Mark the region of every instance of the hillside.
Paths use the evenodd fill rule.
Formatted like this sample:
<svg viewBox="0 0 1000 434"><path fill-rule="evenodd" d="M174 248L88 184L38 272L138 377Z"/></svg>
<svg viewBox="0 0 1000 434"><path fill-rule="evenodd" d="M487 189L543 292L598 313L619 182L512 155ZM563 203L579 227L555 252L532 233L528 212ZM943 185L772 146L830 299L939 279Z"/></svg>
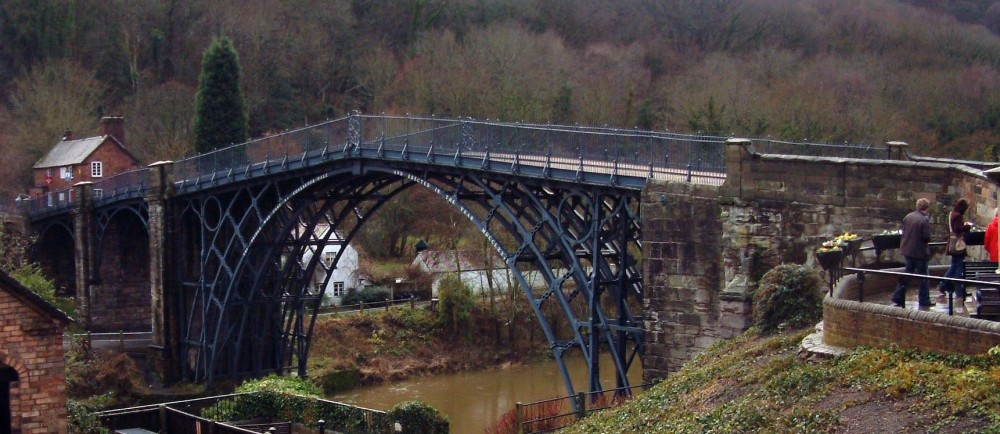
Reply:
<svg viewBox="0 0 1000 434"><path fill-rule="evenodd" d="M1000 350L981 357L949 356L908 350L859 348L833 360L802 359L798 353L800 341L812 330L787 332L773 337L758 337L753 329L738 338L720 343L701 354L680 371L620 409L592 416L561 432L570 433L738 433L817 432L862 433L878 432L897 433L933 432L938 433L1000 432Z"/></svg>
<svg viewBox="0 0 1000 434"><path fill-rule="evenodd" d="M863 0L410 0L383 2L369 0L86 2L62 0L15 0L0 2L0 148L10 169L0 179L0 200L24 189L27 169L69 129L81 138L96 132L101 114L120 114L126 118L127 147L143 162L178 158L191 153L194 98L203 53L214 36L230 37L239 55L252 137L342 116L352 110L610 126L812 141L878 144L888 140L907 140L918 154L994 160L1000 137L1000 7L984 0L966 2Z"/></svg>

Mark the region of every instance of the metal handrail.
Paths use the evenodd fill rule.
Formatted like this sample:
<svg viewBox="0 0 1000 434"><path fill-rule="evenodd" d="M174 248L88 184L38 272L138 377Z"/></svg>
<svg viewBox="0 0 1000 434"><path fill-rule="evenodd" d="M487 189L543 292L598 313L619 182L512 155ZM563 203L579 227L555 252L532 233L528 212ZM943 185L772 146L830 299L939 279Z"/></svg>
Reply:
<svg viewBox="0 0 1000 434"><path fill-rule="evenodd" d="M373 115L355 114L253 140L179 160L174 163L174 179L183 187L199 188L249 177L269 174L278 165L280 170L315 165L331 159L358 158L391 158L383 153L391 148L399 159L409 160L409 154L422 153L427 161L437 164L468 165L472 153L487 170L517 172L522 166L534 168L534 176L552 176L554 170L585 172L584 182L615 184L628 180L640 188L645 179L670 179L719 185L725 178L724 143L731 137L602 127L500 122L467 118ZM766 138L751 143L766 153L864 158L884 158L887 147L783 141ZM96 182L95 187L104 193L99 204L136 196L148 188L148 167ZM63 202L50 204L46 197L30 199L29 215L36 217L64 210L73 204L72 193L67 191Z"/></svg>
<svg viewBox="0 0 1000 434"><path fill-rule="evenodd" d="M865 274L870 274L903 277L907 277L919 279L927 279L932 282L943 282L960 283L969 286L987 286L996 288L1000 288L1000 281L976 280L930 275L903 272L887 270L858 268L852 267L841 267L840 269L846 271L855 273L859 276L858 281L858 301L863 303L863 296L864 292L863 283ZM954 290L948 290L948 315L954 315Z"/></svg>

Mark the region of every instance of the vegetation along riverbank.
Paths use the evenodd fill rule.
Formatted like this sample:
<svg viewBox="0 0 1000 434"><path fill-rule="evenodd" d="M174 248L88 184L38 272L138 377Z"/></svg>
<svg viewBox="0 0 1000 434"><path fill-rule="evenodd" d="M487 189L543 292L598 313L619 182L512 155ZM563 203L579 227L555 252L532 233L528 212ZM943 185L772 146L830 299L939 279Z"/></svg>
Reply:
<svg viewBox="0 0 1000 434"><path fill-rule="evenodd" d="M956 356L894 348L883 349L859 348L837 358L819 360L800 357L799 348L802 339L813 330L806 328L767 336L753 328L740 337L714 346L686 365L677 373L622 407L592 416L562 431L566 433L731 433L826 432L849 433L891 432L966 433L971 432L1000 433L1000 347L981 357Z"/></svg>

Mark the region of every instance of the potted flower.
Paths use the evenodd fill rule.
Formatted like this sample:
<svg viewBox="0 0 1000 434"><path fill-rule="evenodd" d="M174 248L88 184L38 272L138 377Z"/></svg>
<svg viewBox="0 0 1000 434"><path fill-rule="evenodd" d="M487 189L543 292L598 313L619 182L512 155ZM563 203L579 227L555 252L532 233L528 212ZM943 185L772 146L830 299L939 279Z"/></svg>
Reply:
<svg viewBox="0 0 1000 434"><path fill-rule="evenodd" d="M836 244L832 241L825 241L821 247L816 250L815 254L817 261L824 270L829 270L839 268L844 257L844 250L840 244Z"/></svg>
<svg viewBox="0 0 1000 434"><path fill-rule="evenodd" d="M839 245L844 252L844 256L853 255L862 242L861 238L857 234L846 232L843 234L838 236L832 240L834 245Z"/></svg>

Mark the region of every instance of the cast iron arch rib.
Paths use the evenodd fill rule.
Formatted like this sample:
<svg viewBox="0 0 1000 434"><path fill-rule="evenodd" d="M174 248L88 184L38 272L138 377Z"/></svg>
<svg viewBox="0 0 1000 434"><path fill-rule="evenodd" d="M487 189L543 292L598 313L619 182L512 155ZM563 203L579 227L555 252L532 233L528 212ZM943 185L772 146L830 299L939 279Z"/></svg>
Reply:
<svg viewBox="0 0 1000 434"><path fill-rule="evenodd" d="M482 232L508 265L537 317L561 371L570 395L576 391L565 365L565 351L579 347L591 371L587 389L601 392L598 355L601 348L611 352L618 386L629 386L626 374L636 353L641 354L641 330L636 327L626 299L617 301L617 321L610 322L601 305L601 296L633 296L641 303L641 284L629 246L636 246L637 192L605 189L577 184L499 176L483 171L442 170L414 163L406 167L359 160L349 166L308 177L283 178L191 199L180 212L201 223L199 240L188 244L201 244L201 266L193 297L185 300L187 308L183 353L188 354L195 381L220 376L258 375L295 368L303 373L315 317L315 306L323 296L308 295L307 282L295 275L311 275L321 261L316 249L308 263L300 262L307 250L327 242L335 231L344 231L347 243L368 218L396 193L417 184L429 189L460 210ZM243 362L249 339L266 341L266 350ZM545 287L537 290L529 286L528 270L543 276ZM567 325L568 339L557 336L557 317ZM316 236L315 228L322 221L331 228L321 239ZM627 340L635 347L632 357L624 355ZM542 309L551 302L555 311ZM351 219L353 227L342 227Z"/></svg>

